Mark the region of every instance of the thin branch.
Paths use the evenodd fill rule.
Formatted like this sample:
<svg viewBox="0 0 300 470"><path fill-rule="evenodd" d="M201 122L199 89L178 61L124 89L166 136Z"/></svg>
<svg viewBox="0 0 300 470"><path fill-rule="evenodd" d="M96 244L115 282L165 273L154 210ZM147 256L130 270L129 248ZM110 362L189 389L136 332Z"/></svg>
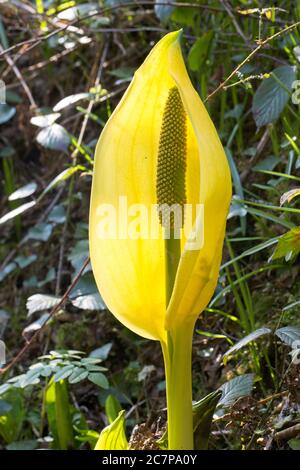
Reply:
<svg viewBox="0 0 300 470"><path fill-rule="evenodd" d="M227 82L236 75L239 70L248 62L266 45L274 39L294 29L300 25L300 21L299 21L285 28L269 37L259 43L258 45L230 74L213 92L208 95L204 101L205 102L212 98L216 94L223 89Z"/></svg>
<svg viewBox="0 0 300 470"><path fill-rule="evenodd" d="M20 71L16 65L13 60L3 48L0 43L0 49L1 55L3 54L5 59L10 67L13 71L20 83L23 88L25 93L27 96L30 103L32 109L36 109L38 107L37 106L30 90L22 75Z"/></svg>
<svg viewBox="0 0 300 470"><path fill-rule="evenodd" d="M13 367L20 360L30 347L35 340L44 329L50 320L59 310L65 304L68 299L69 295L76 285L89 262L89 256L83 264L80 269L78 273L75 277L70 285L63 295L61 299L57 305L50 312L48 320L44 323L42 327L34 333L30 339L12 360L10 363L3 368L0 369L0 374L3 374Z"/></svg>

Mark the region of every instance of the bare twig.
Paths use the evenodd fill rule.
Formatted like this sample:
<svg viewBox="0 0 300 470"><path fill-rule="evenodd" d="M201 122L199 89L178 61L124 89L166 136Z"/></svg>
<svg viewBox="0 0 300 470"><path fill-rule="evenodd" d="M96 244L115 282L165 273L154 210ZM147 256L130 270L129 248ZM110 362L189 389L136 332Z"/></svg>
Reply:
<svg viewBox="0 0 300 470"><path fill-rule="evenodd" d="M300 25L300 21L299 21L285 28L262 41L258 45L230 74L215 90L206 97L205 102L210 99L220 91L221 91L229 80L234 77L241 68L248 62L265 46L274 39L275 39L284 34L294 29Z"/></svg>
<svg viewBox="0 0 300 470"><path fill-rule="evenodd" d="M30 103L32 109L36 109L38 107L37 106L30 90L22 75L20 71L16 65L13 60L3 48L0 43L0 53L4 55L4 57L8 64L11 68L19 81L24 90L24 91L27 96Z"/></svg>
<svg viewBox="0 0 300 470"><path fill-rule="evenodd" d="M296 437L300 436L300 424L297 424L281 431L277 431L279 432L275 433L274 438L275 439L278 441L285 441L290 439Z"/></svg>
<svg viewBox="0 0 300 470"><path fill-rule="evenodd" d="M76 285L89 262L89 256L83 264L78 273L75 277L70 285L63 295L59 302L51 311L48 319L41 328L34 333L30 339L12 360L10 363L3 368L0 369L0 374L7 372L12 367L19 361L30 347L34 341L44 329L50 320L59 310L66 302L68 299L69 295Z"/></svg>

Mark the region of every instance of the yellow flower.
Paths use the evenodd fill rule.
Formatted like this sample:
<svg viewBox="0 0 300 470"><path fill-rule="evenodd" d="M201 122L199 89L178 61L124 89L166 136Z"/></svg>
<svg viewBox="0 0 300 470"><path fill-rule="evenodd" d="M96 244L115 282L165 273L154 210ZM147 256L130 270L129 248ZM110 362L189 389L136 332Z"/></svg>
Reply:
<svg viewBox="0 0 300 470"><path fill-rule="evenodd" d="M96 149L90 209L90 252L93 271L100 292L107 306L120 321L136 333L147 338L166 342L166 331L183 322L188 318L194 321L207 305L215 289L221 258L226 218L231 197L231 179L226 157L215 128L204 106L189 79L182 56L179 41L180 32L172 32L163 37L153 49L136 73L129 87L103 130ZM119 234L124 228L122 197L126 197L127 208L139 203L148 209L157 203L157 173L159 144L164 110L170 92L175 86L179 92L186 115L186 202L193 205L204 204L204 219L192 220L197 230L203 230L204 244L200 249L189 249L186 243L188 237L183 235L181 243L182 251L172 296L166 309L165 258L163 232L158 216L153 222L157 224L158 238L131 239L126 233ZM117 218L117 235L110 238L99 235L99 224L103 215L100 207L105 204L115 206ZM133 222L135 214L133 210L131 217Z"/></svg>
<svg viewBox="0 0 300 470"><path fill-rule="evenodd" d="M182 56L179 41L179 31L166 35L153 49L136 73L132 82L102 132L96 150L90 209L90 252L93 271L100 293L111 312L126 326L141 336L161 342L166 371L169 449L193 449L193 435L191 357L193 327L198 316L208 304L216 286L221 259L227 214L231 197L231 180L227 159L214 126L204 106L189 79ZM181 217L177 218L178 212L169 208L180 209Z"/></svg>

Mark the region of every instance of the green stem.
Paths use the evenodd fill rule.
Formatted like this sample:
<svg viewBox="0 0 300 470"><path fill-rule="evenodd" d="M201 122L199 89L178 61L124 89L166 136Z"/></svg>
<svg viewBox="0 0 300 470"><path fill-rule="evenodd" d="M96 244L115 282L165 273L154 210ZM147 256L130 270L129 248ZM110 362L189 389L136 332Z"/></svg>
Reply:
<svg viewBox="0 0 300 470"><path fill-rule="evenodd" d="M168 419L168 448L171 450L193 450L193 426L192 403L192 375L191 370L192 342L192 338L194 323L185 322L183 325L177 325L175 330L168 332L167 344L162 342L162 347L165 366ZM166 305L168 306L172 293L173 289L181 253L180 250L180 239L176 239L174 228L170 232L170 238L165 240L166 284Z"/></svg>
<svg viewBox="0 0 300 470"><path fill-rule="evenodd" d="M193 324L183 326L168 334L167 344L162 344L165 365L168 420L168 446L169 450L193 450L193 425L192 402L192 375L191 368Z"/></svg>
<svg viewBox="0 0 300 470"><path fill-rule="evenodd" d="M180 239L175 238L175 234L173 228L170 231L170 238L165 239L165 249L166 281L166 306L168 306L172 293L177 271L178 266L180 259L181 254L180 243Z"/></svg>

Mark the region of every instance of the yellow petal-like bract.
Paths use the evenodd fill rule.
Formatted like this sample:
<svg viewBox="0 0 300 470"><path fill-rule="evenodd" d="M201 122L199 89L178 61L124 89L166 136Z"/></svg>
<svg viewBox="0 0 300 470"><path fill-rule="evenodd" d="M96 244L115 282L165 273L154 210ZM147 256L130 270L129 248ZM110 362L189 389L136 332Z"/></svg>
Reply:
<svg viewBox="0 0 300 470"><path fill-rule="evenodd" d="M90 252L93 271L100 293L111 312L124 324L139 335L165 342L167 330L198 315L207 305L216 286L221 258L226 219L231 196L231 180L226 156L214 126L204 106L189 79L182 56L179 40L179 32L173 32L166 35L152 50L142 65L135 74L132 82L102 132L96 150L90 209ZM189 234L183 234L181 242L182 252L172 296L166 309L165 254L163 232L157 212L151 210L157 203L156 183L158 151L164 110L170 90L178 88L186 115L185 135L186 167L185 181L186 203L193 207L193 232L203 230L203 246L190 249ZM151 235L141 229L141 214L145 216L151 214ZM203 204L204 210L200 217L195 209L198 204ZM112 215L113 208L114 221L108 220L107 211ZM134 229L140 228L141 236L137 237Z"/></svg>

